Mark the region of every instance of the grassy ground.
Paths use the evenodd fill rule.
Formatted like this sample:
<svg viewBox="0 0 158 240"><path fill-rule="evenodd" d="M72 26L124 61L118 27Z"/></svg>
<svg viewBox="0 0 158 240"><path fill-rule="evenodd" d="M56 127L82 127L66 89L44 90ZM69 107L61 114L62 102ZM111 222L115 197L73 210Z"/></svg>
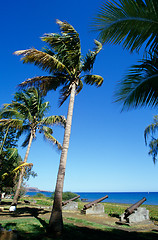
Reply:
<svg viewBox="0 0 158 240"><path fill-rule="evenodd" d="M121 214L124 213L125 209L129 207L131 205L127 204L123 204L109 203L101 203L104 204L105 213L112 217L117 217ZM28 197L27 198L23 198L22 201L26 199L33 203L36 207L36 205L45 206L52 206L53 202L49 197L42 197L38 198ZM149 210L150 218L153 221L158 224L158 206L156 205L147 205L143 204L143 206L147 208ZM83 207L85 203L83 202L78 202L79 206L79 210L81 210ZM36 203L33 202L36 201Z"/></svg>
<svg viewBox="0 0 158 240"><path fill-rule="evenodd" d="M89 218L80 214L80 210L76 215L68 213L63 214L64 218L64 232L63 239L66 240L72 239L75 240L83 239L90 240L88 239L94 240L107 239L122 240L126 239L131 240L154 240L158 239L158 233L153 231L140 231L131 227L119 226L112 224L112 220L117 218L129 205L123 204L118 204L104 203L105 213L109 215L105 223L104 217L100 218ZM38 206L51 206L53 202L46 198L44 199L40 199L36 199L36 203L35 202L30 205L27 205L22 202L18 206L16 213L10 213L8 212L10 202L8 201L1 203L4 208L4 212L0 213L0 222L5 229L16 229L18 236L18 240L24 239L29 240L43 239L41 240L54 239L46 237L46 232L45 230L48 224L50 213L49 209L44 210ZM154 220L157 225L158 223L158 206L146 206L150 211L150 216L152 220ZM79 209L83 208L84 203L79 202ZM31 198L26 200L35 201Z"/></svg>
<svg viewBox="0 0 158 240"><path fill-rule="evenodd" d="M125 231L120 229L116 229L111 227L104 226L99 224L95 224L85 221L80 221L76 219L73 223L69 223L65 222L64 225L64 232L63 239L66 240L70 239L77 240L90 240L88 239L94 240L103 239L112 240L110 239L119 240L138 240L136 239L143 240L154 240L158 239L158 234L153 232L133 232ZM8 220L4 220L1 222L3 226L4 227L9 230L10 229L16 229L18 232L18 239L20 240L24 239L29 240L34 240L39 239L41 240L52 239L54 238L49 238L46 236L45 229L38 219L29 218L25 219L16 219L15 218ZM46 224L49 221L45 221Z"/></svg>

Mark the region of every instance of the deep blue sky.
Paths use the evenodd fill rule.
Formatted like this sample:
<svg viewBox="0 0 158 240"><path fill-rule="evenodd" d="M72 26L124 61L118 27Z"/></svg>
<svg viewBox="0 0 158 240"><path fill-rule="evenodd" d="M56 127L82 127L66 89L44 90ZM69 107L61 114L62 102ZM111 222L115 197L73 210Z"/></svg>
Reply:
<svg viewBox="0 0 158 240"><path fill-rule="evenodd" d="M141 58L141 55L133 54L123 50L121 46L104 45L96 60L93 73L101 75L104 79L104 83L101 88L97 88L89 86L85 86L80 94L76 97L69 151L68 152L64 190L77 191L101 191L105 192L114 191L158 191L158 170L157 165L153 164L152 159L148 154L148 149L145 145L143 136L145 127L151 123L157 110L145 109L140 109L121 112L121 105L113 102L113 97L117 82L120 81L131 65ZM1 82L0 95L0 104L9 103L13 98L13 93L17 90L16 86L20 83L28 78L46 74L33 65L22 64L19 57L13 55L13 51L34 47L40 50L44 46L40 38L44 33L59 32L59 27L55 24L56 19L65 20L72 24L80 35L83 55L94 46L93 40L97 37L97 33L91 31L90 27L92 20L96 13L102 1L98 0L82 0L78 1L70 0L65 1L63 0L54 1L50 0L23 0L25 1L17 0L15 1L7 0L1 3L0 11L1 33L0 43L1 53L0 64L1 68L0 75ZM48 142L44 142L41 135L37 135L37 139L32 145L28 161L34 164L33 170L39 175L35 179L31 178L27 184L30 186L46 190L54 191L59 163L60 155ZM51 108L49 115L61 114L66 116L67 112L68 101L60 108L58 108L58 92L50 92L45 99L50 102ZM64 130L58 127L54 127L54 135L58 140L62 142ZM20 155L24 157L26 149L19 148Z"/></svg>

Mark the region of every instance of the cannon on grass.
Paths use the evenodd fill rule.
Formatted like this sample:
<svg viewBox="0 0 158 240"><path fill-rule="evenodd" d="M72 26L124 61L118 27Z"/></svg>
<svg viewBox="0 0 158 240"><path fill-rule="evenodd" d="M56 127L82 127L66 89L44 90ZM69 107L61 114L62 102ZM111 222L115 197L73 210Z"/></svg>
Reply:
<svg viewBox="0 0 158 240"><path fill-rule="evenodd" d="M149 211L145 208L140 207L146 200L145 196L144 198L143 198L139 201L132 205L128 208L125 211L120 217L120 222L130 224L134 224L146 221L149 221Z"/></svg>
<svg viewBox="0 0 158 240"><path fill-rule="evenodd" d="M86 214L103 214L104 212L104 207L102 204L98 204L104 200L104 199L108 198L108 195L105 196L89 203L85 204L82 210L81 209L81 213Z"/></svg>
<svg viewBox="0 0 158 240"><path fill-rule="evenodd" d="M131 206L125 210L125 214L127 218L130 214L132 214L136 209L137 211L137 209L140 205L146 201L146 199L144 196L142 199Z"/></svg>
<svg viewBox="0 0 158 240"><path fill-rule="evenodd" d="M79 195L75 197L70 199L63 202L62 203L62 208L63 210L74 211L78 210L78 203L73 201L78 200L76 199L80 198L80 195Z"/></svg>
<svg viewBox="0 0 158 240"><path fill-rule="evenodd" d="M70 199L63 202L62 201L62 206L64 206L69 203L73 201L78 199L79 197L80 199L80 195L79 195L75 197Z"/></svg>

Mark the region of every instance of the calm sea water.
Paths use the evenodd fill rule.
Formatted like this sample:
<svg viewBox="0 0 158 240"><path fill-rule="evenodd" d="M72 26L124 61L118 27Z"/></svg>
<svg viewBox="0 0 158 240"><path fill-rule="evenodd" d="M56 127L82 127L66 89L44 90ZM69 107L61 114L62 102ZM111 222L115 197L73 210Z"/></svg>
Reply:
<svg viewBox="0 0 158 240"><path fill-rule="evenodd" d="M80 195L80 199L87 199L87 201L93 201L102 197L106 195L109 197L102 202L121 203L133 204L140 200L144 197L147 199L144 204L153 205L158 205L158 192L105 192L107 193L99 192L75 192ZM39 192L49 197L53 194L50 192L44 192L41 191ZM26 195L32 196L36 195L36 192L27 192Z"/></svg>

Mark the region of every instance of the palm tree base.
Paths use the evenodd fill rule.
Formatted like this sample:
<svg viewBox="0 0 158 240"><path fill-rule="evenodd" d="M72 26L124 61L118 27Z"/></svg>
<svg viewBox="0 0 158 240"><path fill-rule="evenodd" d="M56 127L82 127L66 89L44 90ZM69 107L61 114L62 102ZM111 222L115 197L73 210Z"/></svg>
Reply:
<svg viewBox="0 0 158 240"><path fill-rule="evenodd" d="M63 212L59 211L54 210L51 215L48 227L47 228L47 233L49 236L53 236L53 237L57 238L61 236L63 232L63 222L62 213Z"/></svg>

